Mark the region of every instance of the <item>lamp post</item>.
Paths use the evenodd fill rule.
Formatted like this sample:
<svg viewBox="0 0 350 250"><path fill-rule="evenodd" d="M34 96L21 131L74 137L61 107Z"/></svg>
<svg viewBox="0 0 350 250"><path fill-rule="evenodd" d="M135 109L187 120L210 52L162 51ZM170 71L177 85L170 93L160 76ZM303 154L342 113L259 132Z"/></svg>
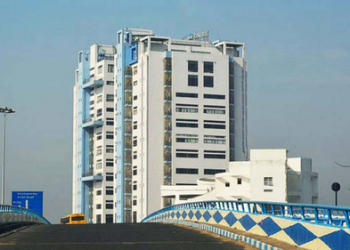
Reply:
<svg viewBox="0 0 350 250"><path fill-rule="evenodd" d="M4 108L0 107L0 113L3 113L4 117L3 122L3 155L2 174L2 189L1 204L5 204L5 154L6 136L6 114L9 114L14 113L16 112L12 109L7 107Z"/></svg>

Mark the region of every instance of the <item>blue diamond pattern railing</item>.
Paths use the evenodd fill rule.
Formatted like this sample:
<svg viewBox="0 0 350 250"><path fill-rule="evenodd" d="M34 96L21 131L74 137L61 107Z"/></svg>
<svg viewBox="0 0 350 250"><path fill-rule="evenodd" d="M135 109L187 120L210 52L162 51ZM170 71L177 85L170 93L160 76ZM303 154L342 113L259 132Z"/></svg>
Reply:
<svg viewBox="0 0 350 250"><path fill-rule="evenodd" d="M7 205L0 205L0 225L9 223L20 222L28 222L42 224L50 224L50 222L45 218L36 212L31 210L20 207L11 206Z"/></svg>
<svg viewBox="0 0 350 250"><path fill-rule="evenodd" d="M344 207L320 205L308 204L279 203L271 202L246 201L207 201L203 202L195 202L169 206L153 213L144 218L141 222L146 222L150 220L154 217L160 214L168 211L189 210L215 210L239 212L251 214L260 214L300 221L306 221L315 224L336 226L339 227L350 228L350 222L349 217L350 211L350 207Z"/></svg>

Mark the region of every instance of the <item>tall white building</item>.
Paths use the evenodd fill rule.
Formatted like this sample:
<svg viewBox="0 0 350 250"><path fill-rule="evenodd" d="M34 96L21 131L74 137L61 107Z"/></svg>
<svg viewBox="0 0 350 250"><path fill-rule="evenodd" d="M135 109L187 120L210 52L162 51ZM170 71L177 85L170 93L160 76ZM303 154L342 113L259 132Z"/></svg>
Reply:
<svg viewBox="0 0 350 250"><path fill-rule="evenodd" d="M230 161L247 159L247 76L245 56L245 44L236 42L218 42L190 40L180 40L154 35L152 30L126 29L117 32L114 76L115 108L115 132L114 197L114 222L138 222L151 213L161 208L161 205L170 205L174 200L170 198L161 202L160 185L196 185L197 178L212 177L227 170ZM105 179L107 170L100 175L92 177L92 186L109 186ZM92 189L88 197L92 202L91 207L95 210L96 190ZM91 222L96 222L99 214L92 212ZM75 182L79 183L79 172L75 177ZM106 222L102 213L102 222ZM103 209L106 204L100 204Z"/></svg>
<svg viewBox="0 0 350 250"><path fill-rule="evenodd" d="M73 213L84 213L90 222L99 223L110 223L114 222L114 205L115 197L114 188L115 184L114 179L114 113L114 62L115 46L93 44L89 50L80 51L78 55L78 68L75 75L74 96L73 141Z"/></svg>

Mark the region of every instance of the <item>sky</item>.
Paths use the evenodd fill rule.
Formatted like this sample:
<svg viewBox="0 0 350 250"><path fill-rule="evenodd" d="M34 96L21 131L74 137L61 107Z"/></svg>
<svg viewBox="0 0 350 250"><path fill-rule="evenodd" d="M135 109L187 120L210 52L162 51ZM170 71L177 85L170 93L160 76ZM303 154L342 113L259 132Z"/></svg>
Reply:
<svg viewBox="0 0 350 250"><path fill-rule="evenodd" d="M152 29L155 34L179 38L196 31L210 31L211 41L217 39L238 41L246 43L246 57L248 64L248 128L250 149L288 148L290 157L312 157L313 169L319 173L319 202L323 204L334 204L334 195L330 187L335 180L343 186L339 193L339 204L350 206L350 169L337 166L334 161L350 165L350 65L350 1L313 0L307 1L252 0L248 1L226 0L167 0L155 1L69 0L52 1L38 0L24 1L0 0L0 107L7 106L15 109L16 113L7 117L6 168L6 202L11 204L11 191L44 191L44 215L52 222L57 223L60 217L71 213L72 189L72 133L74 72L77 67L78 50L87 49L92 43L115 44L117 31L125 27ZM0 117L0 130L2 131L2 117Z"/></svg>

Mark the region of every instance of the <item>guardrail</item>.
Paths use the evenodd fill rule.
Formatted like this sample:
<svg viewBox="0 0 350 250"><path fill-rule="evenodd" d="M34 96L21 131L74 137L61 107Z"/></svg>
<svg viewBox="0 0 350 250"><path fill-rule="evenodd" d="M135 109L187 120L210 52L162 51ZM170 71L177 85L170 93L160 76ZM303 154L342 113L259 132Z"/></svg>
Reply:
<svg viewBox="0 0 350 250"><path fill-rule="evenodd" d="M26 222L42 224L50 224L50 222L45 218L36 212L28 209L7 205L0 205L0 226L6 224L20 222Z"/></svg>
<svg viewBox="0 0 350 250"><path fill-rule="evenodd" d="M146 222L150 220L154 217L167 211L188 210L214 210L238 212L256 215L266 215L288 219L316 224L327 225L346 228L350 228L350 222L349 217L350 211L350 207L327 206L323 205L305 204L282 203L251 201L207 201L203 202L195 202L169 206L153 213L141 221Z"/></svg>

